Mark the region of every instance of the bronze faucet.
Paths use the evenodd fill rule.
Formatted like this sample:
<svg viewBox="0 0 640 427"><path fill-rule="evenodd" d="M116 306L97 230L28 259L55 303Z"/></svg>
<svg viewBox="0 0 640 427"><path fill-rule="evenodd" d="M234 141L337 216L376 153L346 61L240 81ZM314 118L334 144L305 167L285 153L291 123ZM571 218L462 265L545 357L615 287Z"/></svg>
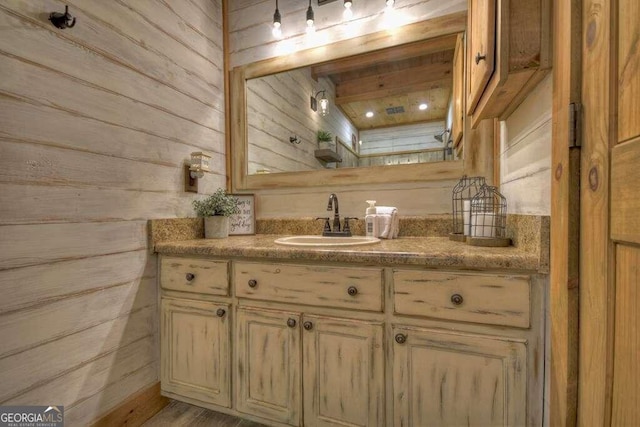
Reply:
<svg viewBox="0 0 640 427"><path fill-rule="evenodd" d="M339 211L338 197L335 193L331 193L328 200L327 211L331 211L333 208L334 212L333 227L333 232L340 232L341 228L340 222Z"/></svg>
<svg viewBox="0 0 640 427"><path fill-rule="evenodd" d="M333 227L333 231L330 222L330 217L322 218L316 218L316 219L325 221L324 227L322 235L324 236L337 237L349 237L352 235L349 224L349 220L358 218L344 217L344 227L341 232L338 198L335 193L331 193L328 200L327 211L334 210Z"/></svg>

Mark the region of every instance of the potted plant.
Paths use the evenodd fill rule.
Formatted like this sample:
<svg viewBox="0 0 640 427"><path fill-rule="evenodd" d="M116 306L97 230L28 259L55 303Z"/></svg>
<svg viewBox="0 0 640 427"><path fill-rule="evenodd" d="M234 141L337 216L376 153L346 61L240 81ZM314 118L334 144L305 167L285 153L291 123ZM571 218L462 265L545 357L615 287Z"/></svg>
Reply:
<svg viewBox="0 0 640 427"><path fill-rule="evenodd" d="M232 195L227 195L224 189L219 188L210 196L202 200L193 200L193 206L195 211L198 216L204 218L205 238L223 238L228 237L229 231L229 216L239 213L238 203L238 199Z"/></svg>
<svg viewBox="0 0 640 427"><path fill-rule="evenodd" d="M317 133L317 139L319 148L323 149L332 148L333 136L331 132L322 130L318 130Z"/></svg>

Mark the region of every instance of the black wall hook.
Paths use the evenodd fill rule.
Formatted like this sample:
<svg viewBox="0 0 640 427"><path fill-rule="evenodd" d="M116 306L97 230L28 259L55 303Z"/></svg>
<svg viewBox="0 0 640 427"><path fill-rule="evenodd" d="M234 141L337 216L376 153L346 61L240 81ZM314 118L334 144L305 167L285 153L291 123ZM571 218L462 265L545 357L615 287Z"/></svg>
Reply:
<svg viewBox="0 0 640 427"><path fill-rule="evenodd" d="M76 22L76 18L71 16L68 11L68 5L65 5L65 10L64 14L57 12L52 12L49 17L49 19L53 25L60 29L64 29L73 27Z"/></svg>

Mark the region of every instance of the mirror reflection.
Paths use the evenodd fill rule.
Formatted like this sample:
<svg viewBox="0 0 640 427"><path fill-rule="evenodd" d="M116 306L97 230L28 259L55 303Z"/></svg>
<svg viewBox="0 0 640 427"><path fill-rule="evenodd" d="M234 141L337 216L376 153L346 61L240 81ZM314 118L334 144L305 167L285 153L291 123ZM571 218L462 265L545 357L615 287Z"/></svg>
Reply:
<svg viewBox="0 0 640 427"><path fill-rule="evenodd" d="M252 79L247 80L247 100L248 174L255 174L302 171L320 169L420 163L456 159L451 144L449 131L454 101L452 97L454 52L457 39L455 35L400 46Z"/></svg>

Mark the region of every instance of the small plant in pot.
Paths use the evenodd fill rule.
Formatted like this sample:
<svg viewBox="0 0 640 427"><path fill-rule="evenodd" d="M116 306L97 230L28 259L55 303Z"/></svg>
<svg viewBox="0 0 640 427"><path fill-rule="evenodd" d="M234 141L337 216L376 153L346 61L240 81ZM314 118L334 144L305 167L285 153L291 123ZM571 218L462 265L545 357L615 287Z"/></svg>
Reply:
<svg viewBox="0 0 640 427"><path fill-rule="evenodd" d="M317 139L319 148L323 149L332 148L333 138L333 136L331 132L322 130L318 130L317 133Z"/></svg>
<svg viewBox="0 0 640 427"><path fill-rule="evenodd" d="M229 216L239 213L238 200L236 197L226 194L224 189L220 188L207 198L200 200L193 200L193 206L195 211L198 216L204 218L205 238L223 238L228 237L229 231Z"/></svg>

